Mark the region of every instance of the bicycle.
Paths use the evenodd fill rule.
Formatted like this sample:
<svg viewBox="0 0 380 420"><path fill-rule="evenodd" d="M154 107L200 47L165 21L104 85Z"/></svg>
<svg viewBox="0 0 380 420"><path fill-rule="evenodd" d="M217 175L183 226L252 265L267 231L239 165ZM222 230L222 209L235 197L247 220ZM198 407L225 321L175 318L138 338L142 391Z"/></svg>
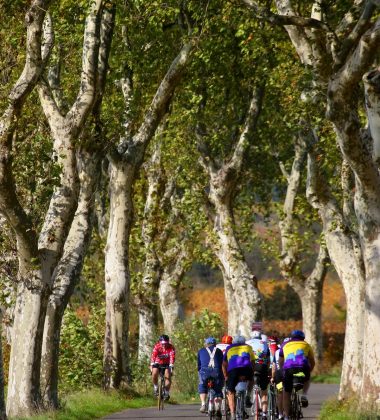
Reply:
<svg viewBox="0 0 380 420"><path fill-rule="evenodd" d="M304 385L305 375L302 371L293 375L293 386L291 395L290 408L290 416L289 416L291 420L298 420L303 418L302 405L300 397L298 392L302 389Z"/></svg>
<svg viewBox="0 0 380 420"><path fill-rule="evenodd" d="M165 386L165 370L169 367L165 365L166 366L160 366L158 367L159 371L158 386L158 394L157 398L158 410L164 410L164 406Z"/></svg>
<svg viewBox="0 0 380 420"><path fill-rule="evenodd" d="M209 377L211 378L207 378L207 386L208 390L207 397L207 413L209 417L210 420L218 419L222 417L220 415L216 416L215 405L215 388L214 390L215 382L215 378Z"/></svg>
<svg viewBox="0 0 380 420"><path fill-rule="evenodd" d="M259 373L255 372L254 375L254 384L252 390L252 402L251 413L253 417L253 419L257 420L261 419L262 407L261 394L261 390L258 384Z"/></svg>
<svg viewBox="0 0 380 420"><path fill-rule="evenodd" d="M275 385L271 383L269 386L268 393L268 420L275 420L277 417L277 396L276 389Z"/></svg>
<svg viewBox="0 0 380 420"><path fill-rule="evenodd" d="M226 386L224 386L222 390L223 397L222 398L221 408L222 416L224 420L229 420L230 418L230 411L228 403Z"/></svg>
<svg viewBox="0 0 380 420"><path fill-rule="evenodd" d="M236 413L236 420L243 420L247 417L245 404L245 400L247 393L248 384L245 377L240 377L238 383L235 388L236 392L235 397L236 405L235 403Z"/></svg>

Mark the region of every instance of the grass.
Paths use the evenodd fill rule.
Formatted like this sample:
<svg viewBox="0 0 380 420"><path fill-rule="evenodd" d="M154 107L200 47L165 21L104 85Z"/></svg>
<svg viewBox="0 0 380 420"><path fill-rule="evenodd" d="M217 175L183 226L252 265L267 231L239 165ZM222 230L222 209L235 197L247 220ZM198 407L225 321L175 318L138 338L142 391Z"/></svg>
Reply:
<svg viewBox="0 0 380 420"><path fill-rule="evenodd" d="M319 416L319 420L380 420L380 411L376 412L375 410L367 409L360 408L357 400L349 400L342 402L336 399L330 400L323 404L321 412Z"/></svg>
<svg viewBox="0 0 380 420"><path fill-rule="evenodd" d="M131 408L139 408L153 406L155 405L155 401L152 397L126 396L120 393L113 391L107 393L97 389L92 389L67 395L62 402L62 409L57 411L53 411L31 417L23 418L18 417L17 420L24 420L28 419L39 420L89 420L103 417L105 415Z"/></svg>
<svg viewBox="0 0 380 420"><path fill-rule="evenodd" d="M340 383L341 375L341 366L339 365L326 370L328 371L325 370L312 377L312 382L317 383L335 384L339 384Z"/></svg>

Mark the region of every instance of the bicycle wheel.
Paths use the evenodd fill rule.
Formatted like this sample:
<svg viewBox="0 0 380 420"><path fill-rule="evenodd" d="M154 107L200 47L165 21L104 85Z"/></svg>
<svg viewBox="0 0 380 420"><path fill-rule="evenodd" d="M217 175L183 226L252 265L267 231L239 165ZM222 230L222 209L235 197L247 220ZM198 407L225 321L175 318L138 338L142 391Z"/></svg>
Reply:
<svg viewBox="0 0 380 420"><path fill-rule="evenodd" d="M259 390L256 388L254 388L253 393L252 405L251 412L254 420L256 420L260 419L260 415L261 403L260 399Z"/></svg>
<svg viewBox="0 0 380 420"><path fill-rule="evenodd" d="M291 420L297 420L297 414L298 410L297 405L297 394L294 388L293 389L291 395L290 412L290 416L289 416Z"/></svg>
<svg viewBox="0 0 380 420"><path fill-rule="evenodd" d="M209 390L208 394L207 395L207 406L209 419L211 420L215 419L214 399L214 393Z"/></svg>
<svg viewBox="0 0 380 420"><path fill-rule="evenodd" d="M270 387L268 393L268 416L269 420L275 420L276 418L276 396L275 392L272 387Z"/></svg>
<svg viewBox="0 0 380 420"><path fill-rule="evenodd" d="M165 381L160 374L159 378L158 387L158 410L163 410L164 408L164 385Z"/></svg>
<svg viewBox="0 0 380 420"><path fill-rule="evenodd" d="M244 420L243 413L243 397L241 393L239 392L236 397L236 420Z"/></svg>
<svg viewBox="0 0 380 420"><path fill-rule="evenodd" d="M297 392L296 394L297 410L297 414L296 419L298 420L303 418L302 405L299 394Z"/></svg>
<svg viewBox="0 0 380 420"><path fill-rule="evenodd" d="M229 407L226 393L224 390L223 394L223 398L221 403L221 407L222 417L224 420L229 420L230 416L229 415Z"/></svg>

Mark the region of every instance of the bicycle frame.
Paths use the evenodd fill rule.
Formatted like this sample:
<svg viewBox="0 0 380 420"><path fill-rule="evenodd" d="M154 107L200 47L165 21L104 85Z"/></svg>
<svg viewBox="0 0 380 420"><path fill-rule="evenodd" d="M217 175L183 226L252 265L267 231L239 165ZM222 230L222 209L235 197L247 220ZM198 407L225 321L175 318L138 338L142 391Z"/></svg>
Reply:
<svg viewBox="0 0 380 420"><path fill-rule="evenodd" d="M208 390L207 397L207 406L209 418L211 420L215 418L215 403L214 405L215 394L214 385L215 383L213 378L208 378L207 381L207 386Z"/></svg>
<svg viewBox="0 0 380 420"><path fill-rule="evenodd" d="M159 367L158 389L158 410L163 410L164 408L164 401L165 381L165 373L166 367Z"/></svg>
<svg viewBox="0 0 380 420"><path fill-rule="evenodd" d="M270 385L268 391L268 419L271 420L275 420L277 416L277 394L275 385L271 384Z"/></svg>
<svg viewBox="0 0 380 420"><path fill-rule="evenodd" d="M236 402L236 420L244 420L245 416L245 398L247 394L247 390L248 384L246 380L242 378L239 378L240 380L236 386L235 390L236 390L235 396Z"/></svg>
<svg viewBox="0 0 380 420"><path fill-rule="evenodd" d="M257 420L261 418L262 407L261 394L261 390L257 382L258 378L257 375L254 375L254 385L252 391L252 402L251 413L253 417L253 419Z"/></svg>
<svg viewBox="0 0 380 420"><path fill-rule="evenodd" d="M290 408L290 419L294 420L298 420L303 418L302 405L300 399L299 393L298 393L303 387L304 380L302 376L296 376L298 377L293 377L293 386L291 395Z"/></svg>

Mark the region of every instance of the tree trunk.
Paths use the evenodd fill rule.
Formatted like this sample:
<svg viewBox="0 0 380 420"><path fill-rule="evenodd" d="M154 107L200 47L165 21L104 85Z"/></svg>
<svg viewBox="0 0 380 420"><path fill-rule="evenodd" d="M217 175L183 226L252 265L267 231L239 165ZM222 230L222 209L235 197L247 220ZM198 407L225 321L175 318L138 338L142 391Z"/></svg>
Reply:
<svg viewBox="0 0 380 420"><path fill-rule="evenodd" d="M128 363L129 300L130 290L130 277L128 261L129 255L129 235L133 216L132 187L135 174L134 166L121 160L110 163L110 220L105 251L105 277L106 299L106 325L104 349L104 369L105 373L104 382L105 388L119 388L123 383L127 383L129 378Z"/></svg>
<svg viewBox="0 0 380 420"><path fill-rule="evenodd" d="M152 350L153 340L156 335L157 331L157 307L152 305L141 305L138 307L139 321L139 335L138 358L139 362L145 362L148 360Z"/></svg>
<svg viewBox="0 0 380 420"><path fill-rule="evenodd" d="M308 179L307 196L311 205L317 209L322 221L325 238L330 257L341 281L345 292L347 309L344 352L339 398L351 397L360 391L362 378L363 330L364 317L363 304L365 281L365 273L362 253L359 241L355 233L350 229L348 220L352 218L352 187L349 182L350 175L347 166L343 162L342 180L344 195L343 211L341 211L334 197L330 192L326 181L317 164L316 153L310 151L308 159Z"/></svg>
<svg viewBox="0 0 380 420"><path fill-rule="evenodd" d="M7 398L7 412L9 417L22 415L29 416L37 410L40 406L41 401L40 390L40 375L41 349L44 320L48 295L46 286L42 287L38 278L39 274L35 272L30 272L29 275L31 280L25 284L25 277L19 284L17 291L17 297L15 307L14 325L12 331L12 343L10 357L9 376ZM37 281L33 281L34 276Z"/></svg>
<svg viewBox="0 0 380 420"><path fill-rule="evenodd" d="M41 379L41 391L46 406L55 409L59 407L58 394L58 366L60 335L63 315L75 287L79 280L85 256L90 240L92 228L92 222L94 211L94 195L99 173L99 157L96 152L81 151L78 158L79 176L81 183L77 209L65 244L63 255L55 271L53 291L49 299L46 316L42 350Z"/></svg>
<svg viewBox="0 0 380 420"><path fill-rule="evenodd" d="M5 403L4 388L5 384L4 381L4 373L3 354L2 350L3 348L3 341L2 336L3 338L2 330L1 326L3 325L2 320L2 312L0 308L0 420L6 420L7 416L6 415L6 408Z"/></svg>
<svg viewBox="0 0 380 420"><path fill-rule="evenodd" d="M186 244L182 251L178 253L175 261L171 264L167 264L162 274L159 285L159 298L161 313L163 318L164 330L166 333L171 334L174 330L179 321L183 321L184 317L183 308L179 300L179 294L180 286L188 264Z"/></svg>
<svg viewBox="0 0 380 420"><path fill-rule="evenodd" d="M232 227L233 221L232 211L227 204L217 198L216 193L210 197L214 204L216 216L213 228L215 234L218 239L215 251L222 267L222 272L224 276L225 292L228 308L231 312L228 317L228 329L229 333L234 334L240 333L248 337L251 330L252 321L260 320L262 315L261 300L261 296L258 290L256 277L254 276L245 260L243 253L237 241Z"/></svg>
<svg viewBox="0 0 380 420"><path fill-rule="evenodd" d="M169 275L163 275L160 281L159 288L159 296L160 308L163 319L163 327L166 334L172 334L178 322L183 320L183 308L179 300L178 293L178 279L174 279Z"/></svg>
<svg viewBox="0 0 380 420"><path fill-rule="evenodd" d="M200 163L209 175L209 186L208 201L206 209L213 224L213 231L217 240L213 243L214 251L219 260L219 265L223 274L225 293L228 310L228 329L230 334L240 333L248 337L253 321L262 320L261 296L257 286L257 280L245 260L244 255L235 235L232 203L235 189L239 179L245 155L250 144L249 137L255 130L261 108L261 103L264 91L261 86L252 95L243 126L241 132L234 135L235 145L233 149L232 156L221 163L211 155L209 146L206 139L207 130L200 123L196 131L198 138L198 149L201 154Z"/></svg>

